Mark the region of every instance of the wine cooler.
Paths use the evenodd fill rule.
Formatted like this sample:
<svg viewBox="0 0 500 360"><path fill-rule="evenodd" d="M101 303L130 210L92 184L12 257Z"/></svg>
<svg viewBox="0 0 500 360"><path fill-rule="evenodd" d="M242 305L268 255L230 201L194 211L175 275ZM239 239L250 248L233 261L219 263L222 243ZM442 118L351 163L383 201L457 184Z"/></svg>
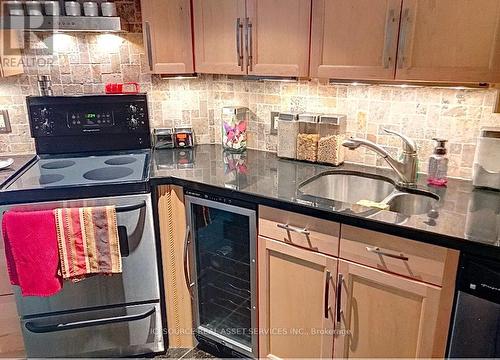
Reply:
<svg viewBox="0 0 500 360"><path fill-rule="evenodd" d="M196 192L186 191L185 197L188 225L186 234L184 258L184 270L187 284L192 296L195 335L198 341L208 343L222 350L227 350L234 355L239 354L250 357L258 357L257 350L256 271L256 205L232 199Z"/></svg>

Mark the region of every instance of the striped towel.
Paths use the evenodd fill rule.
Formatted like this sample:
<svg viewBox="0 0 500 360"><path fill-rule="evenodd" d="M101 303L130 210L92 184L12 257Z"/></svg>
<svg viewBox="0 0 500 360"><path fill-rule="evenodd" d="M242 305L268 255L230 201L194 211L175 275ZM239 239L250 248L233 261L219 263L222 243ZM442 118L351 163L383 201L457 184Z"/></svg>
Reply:
<svg viewBox="0 0 500 360"><path fill-rule="evenodd" d="M103 207L62 208L53 210L56 222L57 236L59 251L61 276L66 280L77 282L93 274L110 274L122 272L122 265L115 209L113 205Z"/></svg>

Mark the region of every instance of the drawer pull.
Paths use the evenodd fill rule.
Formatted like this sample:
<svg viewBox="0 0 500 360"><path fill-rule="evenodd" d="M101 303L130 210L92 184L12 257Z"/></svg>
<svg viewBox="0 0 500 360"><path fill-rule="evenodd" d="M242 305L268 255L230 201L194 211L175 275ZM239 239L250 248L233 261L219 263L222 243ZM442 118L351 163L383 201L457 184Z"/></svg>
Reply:
<svg viewBox="0 0 500 360"><path fill-rule="evenodd" d="M388 253L383 251L378 247L366 247L366 250L369 252L377 254L377 255L389 257L402 260L404 261L408 261L410 259L409 258L403 255L399 255Z"/></svg>
<svg viewBox="0 0 500 360"><path fill-rule="evenodd" d="M329 304L329 287L331 278L331 274L330 271L326 271L325 284L325 289L324 308L324 316L327 320L329 317L329 312L331 308Z"/></svg>
<svg viewBox="0 0 500 360"><path fill-rule="evenodd" d="M337 297L335 321L336 321L336 329L340 329L342 320L342 286L344 279L343 275L342 273L338 273L337 278L337 284L336 295Z"/></svg>
<svg viewBox="0 0 500 360"><path fill-rule="evenodd" d="M299 228L292 226L291 226L288 224L277 224L277 227L285 230L295 232L306 236L310 235L310 231L305 228Z"/></svg>

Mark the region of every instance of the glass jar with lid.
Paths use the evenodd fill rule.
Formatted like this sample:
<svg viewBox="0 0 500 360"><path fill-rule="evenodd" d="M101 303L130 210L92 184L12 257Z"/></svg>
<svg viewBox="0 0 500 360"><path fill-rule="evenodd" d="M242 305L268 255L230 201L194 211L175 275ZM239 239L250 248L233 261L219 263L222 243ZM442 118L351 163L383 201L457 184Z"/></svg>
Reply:
<svg viewBox="0 0 500 360"><path fill-rule="evenodd" d="M242 152L246 150L247 146L247 133L249 114L249 109L245 107L223 107L222 112L221 126L222 132L222 144L225 150L236 152Z"/></svg>
<svg viewBox="0 0 500 360"><path fill-rule="evenodd" d="M345 138L346 128L346 115L333 114L331 115L320 115L318 122L318 130L319 134L318 147L318 151L317 162L337 166L341 165L344 161L345 155L345 148L341 145Z"/></svg>
<svg viewBox="0 0 500 360"><path fill-rule="evenodd" d="M280 113L278 117L278 136L277 153L278 157L286 158L291 159L296 159L296 155L297 137L299 130L298 113Z"/></svg>
<svg viewBox="0 0 500 360"><path fill-rule="evenodd" d="M297 136L297 154L296 159L301 160L312 162L317 162L318 144L319 139L318 114L299 114L299 132Z"/></svg>

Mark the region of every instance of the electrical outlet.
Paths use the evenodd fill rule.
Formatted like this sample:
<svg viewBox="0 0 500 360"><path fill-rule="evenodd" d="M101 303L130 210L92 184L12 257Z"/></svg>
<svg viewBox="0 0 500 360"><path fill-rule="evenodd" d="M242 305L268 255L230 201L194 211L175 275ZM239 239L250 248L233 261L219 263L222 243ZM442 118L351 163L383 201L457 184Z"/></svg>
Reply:
<svg viewBox="0 0 500 360"><path fill-rule="evenodd" d="M10 133L11 131L10 119L9 118L8 110L0 110L0 133Z"/></svg>
<svg viewBox="0 0 500 360"><path fill-rule="evenodd" d="M270 134L272 135L276 135L278 132L278 127L277 129L278 124L279 112L271 111L270 113L271 119L271 123Z"/></svg>

